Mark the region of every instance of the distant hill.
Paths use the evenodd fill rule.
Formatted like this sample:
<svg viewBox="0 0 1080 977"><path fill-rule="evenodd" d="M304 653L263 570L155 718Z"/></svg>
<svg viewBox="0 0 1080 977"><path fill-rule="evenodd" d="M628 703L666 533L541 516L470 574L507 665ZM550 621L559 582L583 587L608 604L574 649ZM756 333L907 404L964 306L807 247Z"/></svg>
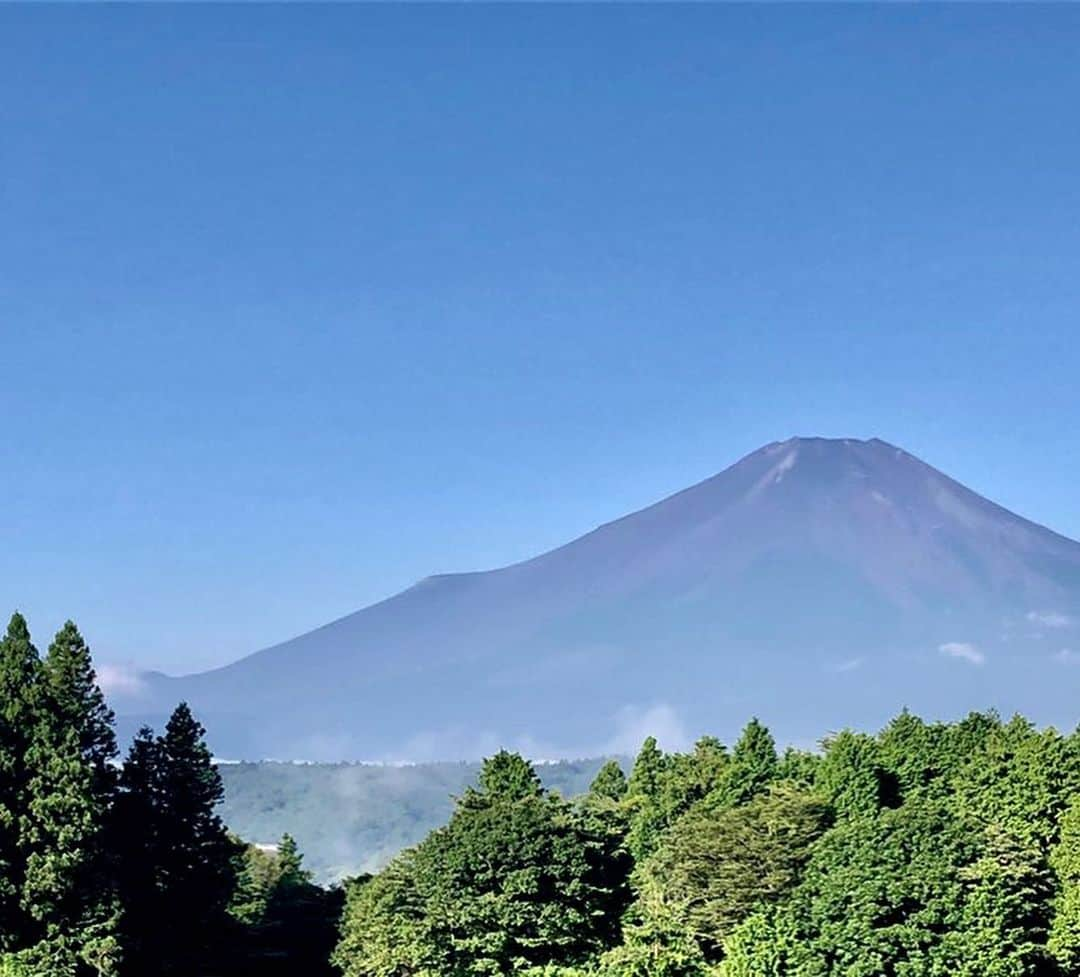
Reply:
<svg viewBox="0 0 1080 977"><path fill-rule="evenodd" d="M225 786L225 797L220 813L231 830L249 842L275 844L286 831L297 838L306 864L324 882L378 869L398 851L421 841L428 832L449 820L454 798L476 782L480 763L443 763L401 766L350 764L303 764L264 762L219 765ZM604 760L589 759L536 765L545 786L571 798L585 792Z"/></svg>
<svg viewBox="0 0 1080 977"><path fill-rule="evenodd" d="M478 757L504 745L544 757L633 751L645 732L658 732L678 746L684 729L707 730L728 738L753 714L761 715L785 742L814 737L826 722L875 727L904 704L932 717L992 706L1064 725L1075 723L1080 656L1080 545L993 504L897 447L881 441L799 438L765 446L714 477L543 555L503 569L432 577L394 597L220 669L182 678L150 675L114 704L127 726L160 719L177 700L186 698L203 718L217 753L234 758L371 759L449 759ZM544 478L537 491L570 491Z"/></svg>

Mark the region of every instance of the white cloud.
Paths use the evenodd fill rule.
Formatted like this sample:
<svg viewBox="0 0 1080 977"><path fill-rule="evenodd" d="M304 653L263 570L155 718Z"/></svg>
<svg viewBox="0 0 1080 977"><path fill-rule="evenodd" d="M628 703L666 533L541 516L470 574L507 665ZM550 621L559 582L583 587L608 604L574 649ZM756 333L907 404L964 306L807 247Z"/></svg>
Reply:
<svg viewBox="0 0 1080 977"><path fill-rule="evenodd" d="M977 666L983 665L986 660L985 656L974 644L963 642L947 642L939 645L939 652L944 655L962 660Z"/></svg>
<svg viewBox="0 0 1080 977"><path fill-rule="evenodd" d="M1069 666L1080 665L1080 653L1067 648L1063 648L1054 655L1054 660L1060 664Z"/></svg>
<svg viewBox="0 0 1080 977"><path fill-rule="evenodd" d="M858 657L838 662L832 663L828 663L824 666L826 671L833 673L844 673L856 670L862 666L864 662L864 658Z"/></svg>
<svg viewBox="0 0 1080 977"><path fill-rule="evenodd" d="M114 664L106 663L96 666L96 675L98 684L105 696L137 696L143 693L145 689L145 683L139 669L132 665Z"/></svg>
<svg viewBox="0 0 1080 977"><path fill-rule="evenodd" d="M691 741L683 723L674 709L667 704L661 703L644 709L636 706L624 706L615 717L615 733L605 745L603 753L630 755L636 754L647 737L653 736L664 750L686 750Z"/></svg>
<svg viewBox="0 0 1080 977"><path fill-rule="evenodd" d="M1026 616L1027 620L1032 623L1043 627L1055 629L1063 629L1071 626L1073 622L1071 618L1067 615L1059 612L1051 611L1042 612L1036 611L1029 611Z"/></svg>

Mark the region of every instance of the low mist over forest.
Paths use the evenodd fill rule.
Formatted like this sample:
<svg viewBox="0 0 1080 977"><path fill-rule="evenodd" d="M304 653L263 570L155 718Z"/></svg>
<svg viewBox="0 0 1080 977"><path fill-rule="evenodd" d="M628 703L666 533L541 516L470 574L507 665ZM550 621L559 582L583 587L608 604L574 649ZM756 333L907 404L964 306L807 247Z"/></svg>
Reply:
<svg viewBox="0 0 1080 977"><path fill-rule="evenodd" d="M389 765L373 764L310 764L265 762L261 763L227 763L217 766L225 788L220 815L235 833L254 842L272 843L286 831L296 838L305 854L305 864L324 882L381 868L394 854L422 840L428 832L446 822L454 808L454 799L475 783L480 771L480 762ZM535 767L545 787L569 798L584 794L604 759L548 762Z"/></svg>

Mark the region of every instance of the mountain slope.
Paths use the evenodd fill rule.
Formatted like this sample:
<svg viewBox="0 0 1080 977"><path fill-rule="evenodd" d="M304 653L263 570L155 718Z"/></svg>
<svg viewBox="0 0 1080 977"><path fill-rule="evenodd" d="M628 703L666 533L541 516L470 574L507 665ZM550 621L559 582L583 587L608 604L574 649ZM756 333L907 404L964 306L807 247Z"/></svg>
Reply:
<svg viewBox="0 0 1080 977"><path fill-rule="evenodd" d="M714 477L532 560L493 571L432 577L381 603L217 670L183 678L151 677L139 697L116 704L132 721L156 714L185 697L204 716L219 754L316 758L450 758L473 756L503 744L558 755L627 751L652 726L676 740L682 729L728 734L751 714L761 714L786 739L812 735L824 717L871 725L906 704L934 713L994 705L1049 721L1074 722L1072 696L1080 670L1068 669L1068 644L1080 607L1080 545L1006 511L882 440L794 439L765 446Z"/></svg>

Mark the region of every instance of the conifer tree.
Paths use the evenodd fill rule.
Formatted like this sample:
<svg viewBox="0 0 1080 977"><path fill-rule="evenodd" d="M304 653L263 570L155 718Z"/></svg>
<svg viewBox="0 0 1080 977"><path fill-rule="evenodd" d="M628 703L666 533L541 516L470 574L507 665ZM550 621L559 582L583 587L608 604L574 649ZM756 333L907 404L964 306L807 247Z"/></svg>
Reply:
<svg viewBox="0 0 1080 977"><path fill-rule="evenodd" d="M116 752L111 716L97 687L87 647L73 624L68 622L51 645L42 670L43 679L39 688L39 715L26 756L29 773L26 808L21 835L27 858L22 904L39 926L39 941L28 952L37 974L64 977L69 972L114 973L120 950L116 932L119 910L112 883L112 866L106 844L114 778L107 764Z"/></svg>
<svg viewBox="0 0 1080 977"><path fill-rule="evenodd" d="M0 954L17 951L36 941L40 929L21 905L26 866L26 853L22 836L28 802L29 772L27 754L38 719L38 694L41 667L38 653L31 640L26 620L17 612L12 615L5 636L0 641Z"/></svg>
<svg viewBox="0 0 1080 977"><path fill-rule="evenodd" d="M105 792L111 789L115 780L113 765L118 753L115 731L115 718L97 682L89 648L75 624L69 620L63 626L50 646L44 662L43 674L51 703L51 711L56 722L75 731L82 756L92 766L97 789Z"/></svg>
<svg viewBox="0 0 1080 977"><path fill-rule="evenodd" d="M215 809L223 794L222 783L204 739L204 731L184 702L171 715L164 734L154 739L150 730L143 730L133 744L123 770L118 825L126 852L122 877L129 955L139 962L136 967L154 966L157 973L186 975L212 965L215 953L221 953L228 924L227 907L235 885L236 844L231 841Z"/></svg>
<svg viewBox="0 0 1080 977"><path fill-rule="evenodd" d="M159 741L160 770L158 808L159 842L159 886L164 895L164 915L169 927L165 942L180 973L200 961L210 961L221 938L227 905L235 882L233 862L235 847L215 809L223 797L223 786L204 738L205 732L184 702L174 710Z"/></svg>
<svg viewBox="0 0 1080 977"><path fill-rule="evenodd" d="M667 765L666 758L659 748L655 737L650 736L644 742L632 769L627 788L627 801L630 811L630 825L627 840L627 846L636 864L640 863L654 851L665 822L661 793L663 789Z"/></svg>
<svg viewBox="0 0 1080 977"><path fill-rule="evenodd" d="M747 725L733 748L723 791L725 802L734 805L744 803L763 791L777 776L779 764L775 741L769 730L757 718L753 718Z"/></svg>
<svg viewBox="0 0 1080 977"><path fill-rule="evenodd" d="M120 791L116 799L111 834L112 847L117 856L117 880L122 909L121 930L125 960L136 975L148 963L157 927L164 924L159 915L160 894L157 869L162 845L160 817L161 793L160 780L162 772L161 745L150 727L144 726L137 733L131 744L119 778Z"/></svg>

